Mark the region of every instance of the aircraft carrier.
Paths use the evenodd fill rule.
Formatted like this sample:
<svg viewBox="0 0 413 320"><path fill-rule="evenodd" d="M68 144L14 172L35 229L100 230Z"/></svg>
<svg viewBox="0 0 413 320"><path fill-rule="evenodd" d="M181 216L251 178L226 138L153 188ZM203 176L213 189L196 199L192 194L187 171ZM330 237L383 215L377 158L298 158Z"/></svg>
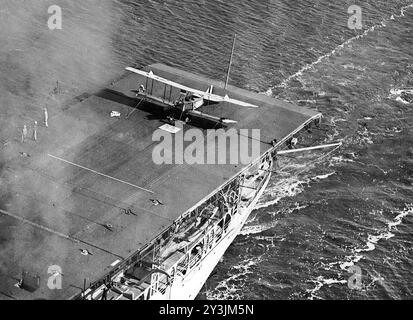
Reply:
<svg viewBox="0 0 413 320"><path fill-rule="evenodd" d="M0 243L3 249L0 270L0 299L76 299L103 300L194 299L214 268L245 222L267 185L274 168L276 154L304 129L320 121L321 113L229 85L225 90L223 83L161 64L154 64L143 68L148 72L192 88L203 91L213 85L215 94L226 95L258 106L258 108L242 108L223 102L203 107L202 111L219 119L227 118L238 122L230 126L239 129L260 129L260 155L249 164L170 164L158 165L153 162L152 153L156 143L152 138L153 132L166 123L162 108L147 102L139 103L136 93L140 83L148 83L142 75L129 72L98 93L85 96L76 103L69 104L56 115L50 109L49 128L39 126L39 138L37 142L13 141L4 147L9 149L3 165L18 200L18 206L8 201L10 190L0 184ZM152 96L165 97L164 85L154 84L145 88ZM196 124L182 122L184 132ZM109 116L114 110L120 114L120 118ZM170 91L170 96L180 93Z"/></svg>

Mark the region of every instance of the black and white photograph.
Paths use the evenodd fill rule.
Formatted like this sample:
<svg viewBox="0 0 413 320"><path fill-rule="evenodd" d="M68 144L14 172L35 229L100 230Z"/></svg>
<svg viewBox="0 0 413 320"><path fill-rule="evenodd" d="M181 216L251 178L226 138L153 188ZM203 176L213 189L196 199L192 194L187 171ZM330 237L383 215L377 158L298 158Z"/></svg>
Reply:
<svg viewBox="0 0 413 320"><path fill-rule="evenodd" d="M130 301L161 300L152 313L161 319L236 316L241 319L264 312L258 302L325 300L413 300L413 0L0 0L0 300L121 300Z"/></svg>

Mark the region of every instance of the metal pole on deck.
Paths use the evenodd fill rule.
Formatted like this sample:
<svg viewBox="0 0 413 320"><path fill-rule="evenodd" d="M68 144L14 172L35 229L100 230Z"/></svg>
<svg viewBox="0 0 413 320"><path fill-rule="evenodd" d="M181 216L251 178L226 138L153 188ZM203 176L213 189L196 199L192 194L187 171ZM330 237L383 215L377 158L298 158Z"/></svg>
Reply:
<svg viewBox="0 0 413 320"><path fill-rule="evenodd" d="M321 149L333 147L338 147L342 145L342 142L338 142L340 143L326 144L328 145L322 145L311 147L302 148L298 149L286 150L277 151L277 155L281 155L286 154L299 152L306 151Z"/></svg>

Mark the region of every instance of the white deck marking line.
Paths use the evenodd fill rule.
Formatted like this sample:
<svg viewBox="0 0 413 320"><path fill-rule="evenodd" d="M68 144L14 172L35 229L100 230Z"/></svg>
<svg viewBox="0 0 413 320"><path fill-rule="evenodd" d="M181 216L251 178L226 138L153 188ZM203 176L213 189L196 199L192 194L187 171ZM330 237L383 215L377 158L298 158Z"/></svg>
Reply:
<svg viewBox="0 0 413 320"><path fill-rule="evenodd" d="M56 235L63 238L79 243L80 241L70 236L57 231L51 229L42 225L35 223L29 220L19 216L6 211L0 209L0 214L2 214L13 218L22 222L43 230Z"/></svg>
<svg viewBox="0 0 413 320"><path fill-rule="evenodd" d="M96 174L107 178L133 187L147 192L153 194L154 194L154 192L150 190L146 189L130 183L113 177L107 175L96 171L92 169L88 168L63 159L52 155L48 154L48 156L55 159L66 163L80 168L91 172Z"/></svg>
<svg viewBox="0 0 413 320"><path fill-rule="evenodd" d="M36 223L12 213L0 209L0 214L6 215L19 221L48 232L60 237L74 242L78 244L81 243L100 250L107 253L115 256L122 259L123 260L124 258L117 254L109 251L103 248L99 247L95 245L79 239L70 236L54 230L42 225Z"/></svg>

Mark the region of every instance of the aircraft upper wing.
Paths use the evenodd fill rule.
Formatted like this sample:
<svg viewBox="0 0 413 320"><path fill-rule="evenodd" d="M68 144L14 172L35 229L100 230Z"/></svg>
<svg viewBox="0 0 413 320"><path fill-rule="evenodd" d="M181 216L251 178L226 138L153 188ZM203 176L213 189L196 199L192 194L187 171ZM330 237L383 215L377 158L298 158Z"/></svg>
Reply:
<svg viewBox="0 0 413 320"><path fill-rule="evenodd" d="M188 87L161 77L157 76L151 72L147 72L133 68L129 67L126 70L146 77L174 87L183 90L187 91L200 96L207 100L215 102L226 102L242 106L247 107L257 108L258 106L238 100L229 98L227 94L225 97L223 97L215 94L204 92L203 91Z"/></svg>

